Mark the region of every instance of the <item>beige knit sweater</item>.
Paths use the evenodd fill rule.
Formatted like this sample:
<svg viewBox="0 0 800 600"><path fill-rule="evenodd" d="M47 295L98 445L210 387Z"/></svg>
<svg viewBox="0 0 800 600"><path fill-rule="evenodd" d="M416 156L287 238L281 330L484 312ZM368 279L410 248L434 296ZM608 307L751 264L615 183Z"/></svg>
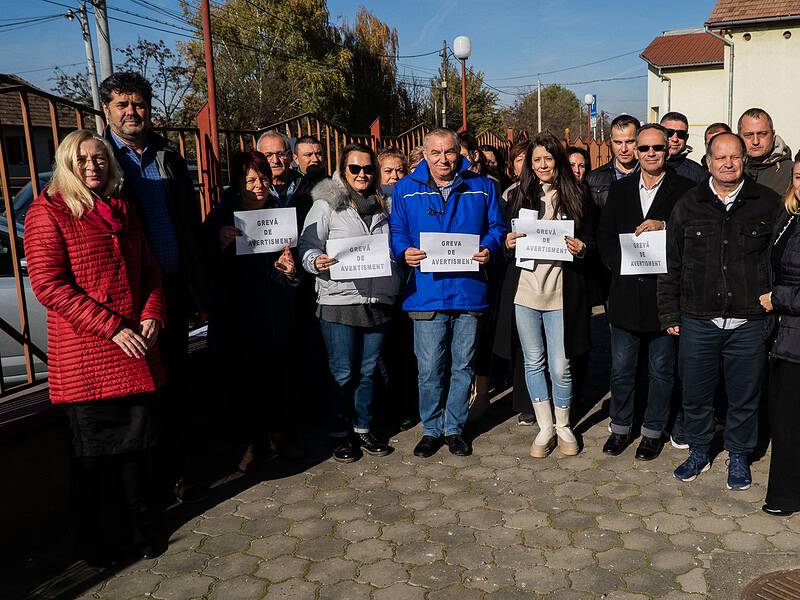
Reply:
<svg viewBox="0 0 800 600"><path fill-rule="evenodd" d="M563 310L562 277L561 261L544 261L536 260L534 271L520 269L520 276L517 290L515 296L514 303L526 307L538 310ZM558 218L554 210L556 191L550 184L542 184L542 197L545 207L545 211L542 220L552 220Z"/></svg>

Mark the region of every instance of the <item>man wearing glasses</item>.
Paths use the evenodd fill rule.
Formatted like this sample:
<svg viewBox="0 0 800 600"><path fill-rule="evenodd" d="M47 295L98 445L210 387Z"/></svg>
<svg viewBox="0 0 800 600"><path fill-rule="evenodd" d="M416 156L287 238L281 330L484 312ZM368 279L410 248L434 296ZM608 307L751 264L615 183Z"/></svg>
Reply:
<svg viewBox="0 0 800 600"><path fill-rule="evenodd" d="M725 449L729 451L727 489L744 490L751 486L750 455L756 446L758 408L766 359L762 322L766 315L758 299L770 289L770 239L773 223L781 209L779 195L744 175L745 140L731 133L721 133L710 140L706 153L711 178L690 190L679 199L671 215L667 235L667 273L658 276L657 296L660 325L670 334L679 338L679 366L683 389L684 424L690 449L689 458L675 469L674 476L681 481L691 481L710 467L709 449L714 435L714 399L721 372L728 400L724 439Z"/></svg>
<svg viewBox="0 0 800 600"><path fill-rule="evenodd" d="M708 176L706 172L700 164L688 158L688 154L693 150L688 144L689 130L688 118L683 114L678 112L669 112L662 117L660 124L665 128L668 140L668 148L669 156L667 162L667 167L673 169L680 175L698 184L706 180Z"/></svg>
<svg viewBox="0 0 800 600"><path fill-rule="evenodd" d="M649 393L643 424L641 428L642 437L635 456L639 460L651 460L657 457L662 449L672 393L675 355L675 340L662 329L659 322L656 298L657 275L621 275L621 256L619 234L633 234L640 237L641 233L665 229L675 203L695 183L666 168L668 149L667 131L658 124L646 124L637 131L636 140L640 172L638 177L627 177L612 184L598 230L598 245L602 259L612 275L607 317L611 327L611 342L612 358L610 411L612 432L603 448L604 453L615 456L621 454L632 440L636 379L640 348L644 348L648 358Z"/></svg>
<svg viewBox="0 0 800 600"><path fill-rule="evenodd" d="M505 228L494 185L488 178L468 170L469 163L460 156L460 143L454 131L441 128L428 132L423 141L424 157L413 173L397 182L392 195L391 246L398 261L403 260L413 270L406 286L403 307L414 321L414 348L418 363L419 405L424 434L413 452L417 456L430 458L445 442L453 455L468 456L472 450L462 434L468 414L469 389L474 375L473 362L480 315L489 308L486 274L482 271L422 272L419 267L426 254L420 247L420 233L451 233L480 235L479 249L471 258L483 267L500 251Z"/></svg>

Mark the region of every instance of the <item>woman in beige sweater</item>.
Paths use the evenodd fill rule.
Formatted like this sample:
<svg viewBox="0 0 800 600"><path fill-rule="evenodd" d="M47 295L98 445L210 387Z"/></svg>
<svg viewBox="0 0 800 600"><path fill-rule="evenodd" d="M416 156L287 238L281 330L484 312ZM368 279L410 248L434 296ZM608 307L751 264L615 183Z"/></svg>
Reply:
<svg viewBox="0 0 800 600"><path fill-rule="evenodd" d="M589 350L589 314L585 290L584 259L594 248L589 203L584 190L575 179L565 150L558 139L549 134L541 134L534 138L527 152L519 187L509 195L508 214L510 218L518 218L521 208L536 211L539 220L567 219L575 221L575 237L565 236L564 244L573 257L573 262L536 260L532 269L515 265L507 270L502 300L513 305L513 310L505 311L513 319L524 359L525 380L540 430L531 448L531 455L538 458L547 456L557 444L562 454L575 455L578 451L577 441L570 428L569 415L573 395L570 358ZM506 237L506 247L512 257L518 238L526 234L512 231ZM552 395L548 386L545 369L549 374L552 385ZM555 427L553 419L553 406L555 410Z"/></svg>

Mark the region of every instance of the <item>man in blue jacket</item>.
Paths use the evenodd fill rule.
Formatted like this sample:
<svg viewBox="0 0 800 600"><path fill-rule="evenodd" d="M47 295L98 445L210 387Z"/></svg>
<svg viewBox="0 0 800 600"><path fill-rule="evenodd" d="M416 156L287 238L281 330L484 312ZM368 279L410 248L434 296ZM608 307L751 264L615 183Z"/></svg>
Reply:
<svg viewBox="0 0 800 600"><path fill-rule="evenodd" d="M505 228L494 185L488 178L468 170L470 163L459 154L460 146L457 135L452 130L440 128L427 133L423 142L424 158L412 174L400 180L393 190L390 223L393 253L413 269L405 288L403 307L414 321L414 345L418 363L420 416L423 423L423 436L413 452L416 456L431 457L445 441L453 455L467 456L472 450L461 434L468 415L468 394L473 375L473 363L480 314L488 309L486 274L482 272L421 272L419 267L426 254L420 247L420 233L444 233L475 234L480 236L480 247L471 259L485 266L501 249ZM444 381L449 366L450 382Z"/></svg>

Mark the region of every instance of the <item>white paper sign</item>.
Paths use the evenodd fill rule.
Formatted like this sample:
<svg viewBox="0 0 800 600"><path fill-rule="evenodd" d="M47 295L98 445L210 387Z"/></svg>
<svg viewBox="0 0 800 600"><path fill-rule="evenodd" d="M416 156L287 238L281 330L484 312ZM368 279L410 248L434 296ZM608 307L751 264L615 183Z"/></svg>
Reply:
<svg viewBox="0 0 800 600"><path fill-rule="evenodd" d="M560 261L572 261L573 257L567 248L565 236L574 236L574 221L570 220L522 220L517 221L517 230L527 235L517 239L515 257L520 258L529 258L541 260Z"/></svg>
<svg viewBox="0 0 800 600"><path fill-rule="evenodd" d="M512 232L518 232L517 223L521 220L535 221L538 220L538 213L535 212L529 209L520 209L519 218L511 220ZM534 271L535 267L535 260L531 259L515 258L515 266L531 271Z"/></svg>
<svg viewBox="0 0 800 600"><path fill-rule="evenodd" d="M634 275L667 273L666 250L666 230L658 231L644 232L637 237L633 234L619 234L621 254L621 262L620 275Z"/></svg>
<svg viewBox="0 0 800 600"><path fill-rule="evenodd" d="M242 235L236 237L236 255L242 255L275 252L281 251L285 246L296 247L298 239L296 212L295 208L277 208L234 212L234 226L241 231Z"/></svg>
<svg viewBox="0 0 800 600"><path fill-rule="evenodd" d="M339 261L330 267L330 278L336 281L391 276L391 269L388 234L377 234L364 236L334 239L328 239L326 246L326 252L329 257Z"/></svg>
<svg viewBox="0 0 800 600"><path fill-rule="evenodd" d="M426 253L426 258L421 261L420 268L422 272L446 272L479 271L480 264L471 258L479 249L480 236L475 234L435 233L422 232L420 236L420 249Z"/></svg>

